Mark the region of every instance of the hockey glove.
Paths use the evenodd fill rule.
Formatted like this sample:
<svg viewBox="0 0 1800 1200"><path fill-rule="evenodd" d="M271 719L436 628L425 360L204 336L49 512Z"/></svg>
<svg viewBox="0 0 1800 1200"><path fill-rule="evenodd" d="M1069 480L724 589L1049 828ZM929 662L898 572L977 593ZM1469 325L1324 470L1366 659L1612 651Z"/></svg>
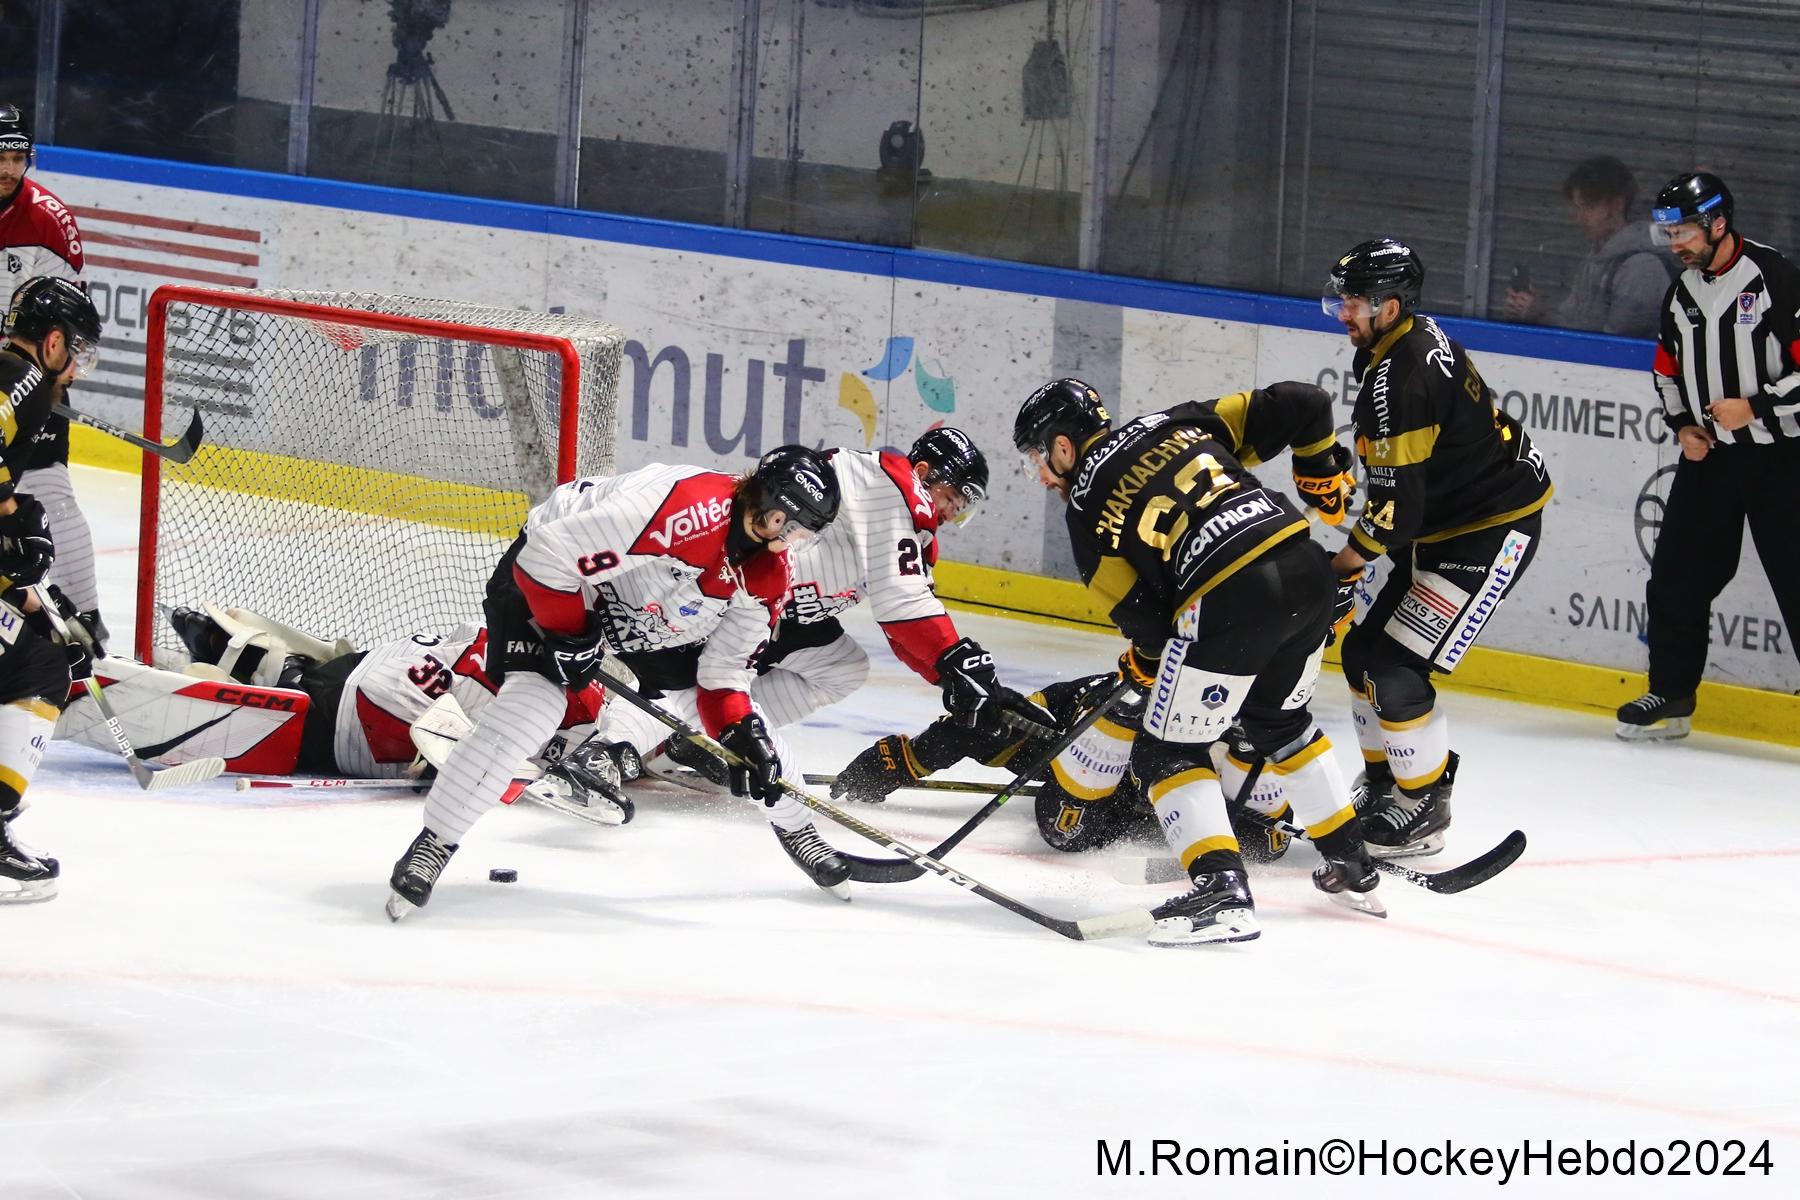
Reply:
<svg viewBox="0 0 1800 1200"><path fill-rule="evenodd" d="M965 637L946 649L935 664L946 710L964 727L972 728L977 724L983 709L995 696L999 687L992 656L971 639Z"/></svg>
<svg viewBox="0 0 1800 1200"><path fill-rule="evenodd" d="M1327 450L1319 454L1305 456L1295 455L1293 461L1293 475L1301 500L1319 511L1322 520L1335 527L1346 519L1356 485L1351 472L1351 454L1341 444L1333 442Z"/></svg>
<svg viewBox="0 0 1800 1200"><path fill-rule="evenodd" d="M1000 686L982 714L983 725L996 725L1016 736L1034 737L1056 735L1059 730L1055 717L1043 707L1028 697L1010 688Z"/></svg>
<svg viewBox="0 0 1800 1200"><path fill-rule="evenodd" d="M847 797L854 801L865 803L881 803L894 791L911 785L929 773L914 755L910 737L897 733L883 738L853 759L833 781L829 789L833 799Z"/></svg>
<svg viewBox="0 0 1800 1200"><path fill-rule="evenodd" d="M70 666L72 679L81 680L91 675L95 658L104 654L104 650L93 637L84 615L80 613L57 585L49 584L42 589L63 620L69 635L64 647Z"/></svg>
<svg viewBox="0 0 1800 1200"><path fill-rule="evenodd" d="M751 797L770 805L781 796L780 780L782 769L778 753L761 717L753 713L742 718L724 730L718 739L720 744L741 759L729 765L729 786L734 795Z"/></svg>
<svg viewBox="0 0 1800 1200"><path fill-rule="evenodd" d="M581 633L566 635L545 632L542 636L545 665L550 677L572 691L578 691L597 681L607 647L592 621Z"/></svg>
<svg viewBox="0 0 1800 1200"><path fill-rule="evenodd" d="M0 590L10 587L30 587L41 581L54 561L55 552L45 512L40 502L30 495L14 494L17 508L11 513L0 517Z"/></svg>
<svg viewBox="0 0 1800 1200"><path fill-rule="evenodd" d="M1327 637L1327 646L1334 644L1345 635L1353 622L1356 591L1364 572L1360 569L1340 577L1335 589L1331 614L1331 627Z"/></svg>

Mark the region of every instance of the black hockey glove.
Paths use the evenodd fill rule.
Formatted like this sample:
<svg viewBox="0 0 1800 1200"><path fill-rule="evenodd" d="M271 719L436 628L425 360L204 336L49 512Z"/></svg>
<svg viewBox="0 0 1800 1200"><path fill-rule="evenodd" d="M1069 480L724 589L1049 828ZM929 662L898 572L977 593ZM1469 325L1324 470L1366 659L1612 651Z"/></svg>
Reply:
<svg viewBox="0 0 1800 1200"><path fill-rule="evenodd" d="M972 728L977 724L983 709L995 696L999 687L992 656L971 639L964 637L944 651L935 664L946 710L964 727Z"/></svg>
<svg viewBox="0 0 1800 1200"><path fill-rule="evenodd" d="M1306 456L1295 455L1292 464L1293 475L1300 498L1307 504L1319 510L1322 519L1329 525L1338 526L1346 519L1355 489L1355 483L1351 471L1352 460L1349 450L1334 441L1327 450L1319 454Z"/></svg>
<svg viewBox="0 0 1800 1200"><path fill-rule="evenodd" d="M45 512L40 502L30 495L14 494L17 506L13 512L0 517L0 590L10 587L26 588L40 582L54 561L55 552Z"/></svg>
<svg viewBox="0 0 1800 1200"><path fill-rule="evenodd" d="M912 785L929 772L918 761L912 749L912 739L901 733L883 738L854 758L833 781L830 787L830 796L835 799L847 796L853 801L865 803L881 803L894 791Z"/></svg>
<svg viewBox="0 0 1800 1200"><path fill-rule="evenodd" d="M591 620L581 633L566 636L545 631L542 636L545 666L550 677L572 691L579 691L598 679L607 647Z"/></svg>
<svg viewBox="0 0 1800 1200"><path fill-rule="evenodd" d="M782 768L777 751L761 717L752 713L726 728L719 737L719 744L742 759L741 763L734 762L729 766L730 788L734 795L743 796L748 795L768 805L780 797L781 791L779 784Z"/></svg>
<svg viewBox="0 0 1800 1200"><path fill-rule="evenodd" d="M989 704L983 710L980 717L985 725L997 725L1015 734L1029 737L1055 735L1060 731L1055 718L1051 713L1028 697L1010 688L999 686Z"/></svg>
<svg viewBox="0 0 1800 1200"><path fill-rule="evenodd" d="M42 591L54 605L69 633L68 639L63 645L69 659L72 679L84 679L92 674L94 658L104 655L104 649L94 638L85 616L80 613L57 585L49 584ZM92 615L97 618L97 612Z"/></svg>

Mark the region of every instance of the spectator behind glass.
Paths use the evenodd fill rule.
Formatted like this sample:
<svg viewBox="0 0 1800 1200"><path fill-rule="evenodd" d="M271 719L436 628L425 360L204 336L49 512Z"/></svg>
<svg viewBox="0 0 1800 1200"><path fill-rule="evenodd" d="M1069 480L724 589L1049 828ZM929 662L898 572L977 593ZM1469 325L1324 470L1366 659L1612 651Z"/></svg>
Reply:
<svg viewBox="0 0 1800 1200"><path fill-rule="evenodd" d="M1520 290L1509 288L1501 310L1508 320L1543 323L1569 328L1648 338L1657 334L1661 304L1673 276L1669 259L1652 245L1646 223L1632 218L1637 189L1632 172L1619 160L1608 155L1586 159L1573 168L1562 185L1562 193L1569 203L1572 222L1594 247L1578 266L1560 303L1546 313L1545 299L1534 289Z"/></svg>

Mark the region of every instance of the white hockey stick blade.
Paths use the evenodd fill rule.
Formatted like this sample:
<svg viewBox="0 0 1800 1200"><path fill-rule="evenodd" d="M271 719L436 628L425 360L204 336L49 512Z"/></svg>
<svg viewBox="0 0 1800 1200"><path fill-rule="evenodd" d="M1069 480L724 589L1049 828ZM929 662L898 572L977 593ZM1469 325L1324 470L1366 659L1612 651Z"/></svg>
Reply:
<svg viewBox="0 0 1800 1200"><path fill-rule="evenodd" d="M1165 857L1147 857L1136 856L1117 859L1111 865L1110 869L1113 879L1120 883L1132 885L1157 884L1184 881L1189 877L1176 859Z"/></svg>
<svg viewBox="0 0 1800 1200"><path fill-rule="evenodd" d="M209 757L190 761L179 765L153 770L145 766L139 773L140 762L132 762L134 773L143 789L152 791L164 790L210 780L222 775L226 768L225 759L217 757Z"/></svg>
<svg viewBox="0 0 1800 1200"><path fill-rule="evenodd" d="M1148 935L1154 926L1154 919L1149 911L1144 909L1134 909L1114 914L1081 919L1076 922L1082 940L1092 940L1115 937L1142 937Z"/></svg>

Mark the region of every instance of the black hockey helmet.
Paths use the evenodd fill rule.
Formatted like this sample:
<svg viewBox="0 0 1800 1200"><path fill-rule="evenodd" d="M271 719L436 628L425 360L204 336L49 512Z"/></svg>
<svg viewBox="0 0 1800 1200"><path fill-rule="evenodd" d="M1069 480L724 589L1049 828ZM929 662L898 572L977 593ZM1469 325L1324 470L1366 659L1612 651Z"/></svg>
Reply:
<svg viewBox="0 0 1800 1200"><path fill-rule="evenodd" d="M23 152L29 161L34 152L34 141L24 122L23 114L15 105L0 105L0 152Z"/></svg>
<svg viewBox="0 0 1800 1200"><path fill-rule="evenodd" d="M69 343L69 353L76 358L78 375L85 375L96 359L101 335L101 320L91 300L79 285L69 280L46 276L35 276L25 281L14 293L5 321L5 335L40 343L52 329L61 329Z"/></svg>
<svg viewBox="0 0 1800 1200"><path fill-rule="evenodd" d="M959 525L968 521L986 496L990 476L986 458L964 431L953 427L942 426L928 430L915 441L907 457L915 464L923 463L927 467L923 480L929 486L945 486L961 500L954 512L939 516Z"/></svg>
<svg viewBox="0 0 1800 1200"><path fill-rule="evenodd" d="M1719 177L1704 171L1675 176L1660 190L1653 204L1651 230L1653 239L1661 244L1669 244L1675 227L1689 222L1709 228L1714 217L1724 216L1728 230L1732 228L1734 202L1730 191Z"/></svg>
<svg viewBox="0 0 1800 1200"><path fill-rule="evenodd" d="M1424 272L1422 261L1416 250L1398 240L1384 237L1362 242L1341 256L1331 267L1321 305L1328 315L1337 316L1345 297L1363 297L1377 307L1389 296L1399 300L1402 316L1416 311L1421 303Z"/></svg>
<svg viewBox="0 0 1800 1200"><path fill-rule="evenodd" d="M790 522L815 534L828 527L838 514L841 494L835 471L825 456L811 447L795 444L776 448L762 457L751 476L760 499L759 507L764 510L775 508L786 512Z"/></svg>
<svg viewBox="0 0 1800 1200"><path fill-rule="evenodd" d="M1015 419L1013 438L1015 447L1023 454L1045 454L1054 438L1059 435L1068 436L1078 447L1086 440L1111 424L1111 417L1096 390L1078 379L1062 378L1042 386L1032 393L1021 406Z"/></svg>

